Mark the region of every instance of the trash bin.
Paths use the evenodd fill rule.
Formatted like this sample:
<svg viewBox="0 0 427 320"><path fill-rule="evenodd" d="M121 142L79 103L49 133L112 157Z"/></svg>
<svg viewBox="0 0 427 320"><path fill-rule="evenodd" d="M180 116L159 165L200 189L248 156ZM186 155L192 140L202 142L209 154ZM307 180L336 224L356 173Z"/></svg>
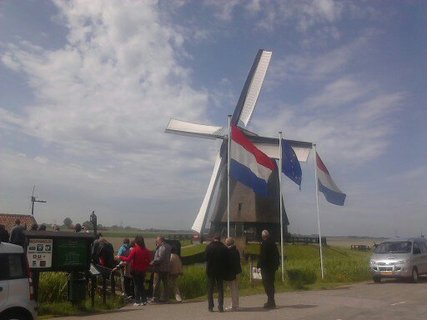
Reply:
<svg viewBox="0 0 427 320"><path fill-rule="evenodd" d="M86 280L83 274L78 272L73 272L69 274L68 283L68 300L72 302L72 304L78 304L85 300L86 296Z"/></svg>

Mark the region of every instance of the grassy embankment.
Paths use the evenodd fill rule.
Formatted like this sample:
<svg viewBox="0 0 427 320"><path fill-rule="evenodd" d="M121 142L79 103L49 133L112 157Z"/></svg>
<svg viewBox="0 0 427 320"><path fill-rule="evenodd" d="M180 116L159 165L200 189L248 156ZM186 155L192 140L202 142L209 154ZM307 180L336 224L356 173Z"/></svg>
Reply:
<svg viewBox="0 0 427 320"><path fill-rule="evenodd" d="M285 263L285 282L281 282L281 272L280 268L276 275L276 286L278 292L297 290L325 289L355 282L364 281L370 278L368 267L369 252L361 252L348 249L333 247L325 247L323 251L324 255L324 263L325 279L321 279L320 272L319 251L317 246L311 245L286 245L284 250L286 258ZM79 307L72 306L66 300L67 295L66 274L60 273L42 273L41 277L39 294L40 310L40 315L68 315L102 311L117 308L123 305L123 301L119 297L115 299L109 299L106 306L102 305L100 297L97 297L95 310L91 308L89 299ZM205 269L203 264L185 266L184 275L178 281L184 299L205 299L206 293L206 282ZM249 282L249 262L243 262L242 267L243 271L240 277L240 295L246 295L258 293L264 293L260 281ZM190 256L204 251L205 245L189 245L183 247L182 252L183 256ZM259 249L258 244L251 244L246 247L246 252L256 254Z"/></svg>

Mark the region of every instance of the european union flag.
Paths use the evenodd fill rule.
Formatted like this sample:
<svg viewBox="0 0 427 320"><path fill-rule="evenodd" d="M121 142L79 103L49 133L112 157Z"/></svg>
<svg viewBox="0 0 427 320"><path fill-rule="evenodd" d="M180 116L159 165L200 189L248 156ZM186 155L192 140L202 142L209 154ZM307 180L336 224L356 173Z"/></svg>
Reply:
<svg viewBox="0 0 427 320"><path fill-rule="evenodd" d="M282 172L293 181L301 187L302 177L302 172L300 164L296 155L293 149L288 141L282 138Z"/></svg>

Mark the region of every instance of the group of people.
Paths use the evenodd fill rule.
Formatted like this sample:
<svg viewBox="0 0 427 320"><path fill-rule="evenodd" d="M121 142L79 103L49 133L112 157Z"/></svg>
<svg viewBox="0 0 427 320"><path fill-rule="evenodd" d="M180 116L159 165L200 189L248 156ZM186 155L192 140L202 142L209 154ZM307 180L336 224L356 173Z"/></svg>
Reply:
<svg viewBox="0 0 427 320"><path fill-rule="evenodd" d="M3 242L9 242L13 244L19 245L23 247L25 246L25 233L26 227L22 225L20 219L16 219L14 227L11 230L10 235L9 233L6 229L4 225L0 224L0 241Z"/></svg>
<svg viewBox="0 0 427 320"><path fill-rule="evenodd" d="M218 310L223 313L224 309L224 280L228 283L230 287L232 299L231 300L231 306L226 309L237 311L239 307L239 299L238 276L242 271L240 261L240 255L234 243L234 239L230 237L226 239L225 244L221 242L219 236L214 236L213 239L207 247L205 251L206 267L206 272L208 280L208 310L212 312L214 307L214 298L213 300L214 289L216 286L218 293Z"/></svg>
<svg viewBox="0 0 427 320"><path fill-rule="evenodd" d="M0 224L0 242L9 242L13 244L19 245L23 247L25 246L26 237L25 236L25 232L27 229L27 225L22 225L19 218L15 220L15 223L10 232L8 232L3 224ZM30 231L47 231L47 226L44 224L39 225L35 223L30 226ZM79 232L84 228L79 224L75 224L75 231ZM60 227L54 225L53 230L60 231Z"/></svg>
<svg viewBox="0 0 427 320"><path fill-rule="evenodd" d="M234 239L230 237L226 238L225 244L221 242L219 236L214 236L212 240L205 250L206 266L206 272L208 280L208 310L213 313L214 305L214 300L213 293L216 286L218 294L218 311L223 313L224 309L224 281L229 285L231 293L231 306L227 307L225 310L236 311L239 309L239 289L238 284L239 280L238 276L241 272L240 255L235 245ZM257 267L261 269L262 281L267 298L267 302L264 304L264 308L271 309L276 308L275 297L274 299L275 289L274 284L275 274L280 264L280 256L275 242L270 237L268 230L262 230L262 239Z"/></svg>
<svg viewBox="0 0 427 320"><path fill-rule="evenodd" d="M179 289L176 284L176 280L183 272L182 263L175 247L168 244L162 236L156 237L156 249L154 254L146 248L144 238L139 235L132 242L125 238L115 257L112 245L105 238L101 237L95 241L92 250L92 258L95 263L107 268L114 270L120 270L122 278L122 282L125 295L129 298L134 298L134 306L142 306L147 304L164 303L169 302L170 296L174 294L177 301L181 302L182 298ZM145 285L147 275L151 270L150 286L146 289Z"/></svg>
<svg viewBox="0 0 427 320"><path fill-rule="evenodd" d="M154 253L146 248L144 238L137 235L133 241L126 238L115 256L112 244L102 237L94 242L92 256L95 263L113 270L120 270L122 278L122 286L127 297L134 300L134 306L142 306L147 304L168 303L171 296L175 295L176 300L181 302L182 298L177 284L177 279L183 272L182 262L175 247L168 244L163 236L158 236L155 241L156 248ZM242 271L239 252L233 238L228 237L223 244L219 236L215 236L205 249L206 271L208 288L208 310L214 312L214 292L216 287L218 294L218 311L239 311L239 275ZM257 267L261 269L262 281L267 298L264 308L271 309L276 308L275 297L275 274L280 264L280 256L276 245L267 230L263 230L258 263ZM231 305L224 309L224 284L229 286L231 294ZM145 283L151 273L150 284L146 290Z"/></svg>
<svg viewBox="0 0 427 320"><path fill-rule="evenodd" d="M175 247L168 244L161 235L156 238L156 249L154 253L146 248L144 238L139 235L132 242L127 238L123 240L123 243L115 256L112 244L99 234L99 238L92 245L92 262L112 270L121 270L122 287L126 296L134 299L134 306L140 306L150 303L167 303L173 294L178 302L183 301L177 284L178 277L183 274L182 262ZM228 236L223 244L218 236L214 236L205 251L207 281L208 287L208 310L212 312L214 308L214 291L216 287L218 294L218 311L222 312L226 310L235 311L239 310L239 275L242 271L239 252L236 247L234 239ZM274 281L276 272L280 264L279 252L275 243L267 230L263 230L259 259L257 267L261 269L262 281L267 298L264 308L276 308L274 296L275 292ZM9 242L23 246L25 245L25 229L18 218L9 235L4 225L0 225L0 241ZM224 282L230 287L231 295L231 305L224 310ZM150 286L145 290L146 276L151 270ZM79 224L75 231L80 232Z"/></svg>

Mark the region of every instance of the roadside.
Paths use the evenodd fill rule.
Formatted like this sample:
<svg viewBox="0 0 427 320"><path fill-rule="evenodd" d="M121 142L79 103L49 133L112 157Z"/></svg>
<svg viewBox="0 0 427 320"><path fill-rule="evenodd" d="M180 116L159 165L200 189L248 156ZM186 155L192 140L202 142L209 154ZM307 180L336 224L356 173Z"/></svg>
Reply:
<svg viewBox="0 0 427 320"><path fill-rule="evenodd" d="M185 319L195 320L200 319L260 319L264 320L275 319L313 319L318 320L329 319L382 319L399 320L403 319L424 320L427 313L427 306L425 302L425 292L427 288L427 280L423 279L421 283L416 284L393 281L377 284L367 282L325 290L290 292L276 294L277 309L267 310L262 308L266 295L256 295L241 297L240 302L241 308L239 312L228 312L220 313L216 311L212 313L207 311L207 301L197 302L187 302L174 304L150 305L139 307L127 306L116 312L85 316L58 318L55 320L75 320L79 319L104 320L116 319L125 320L133 320L139 318L162 320ZM226 305L230 300L226 299Z"/></svg>

